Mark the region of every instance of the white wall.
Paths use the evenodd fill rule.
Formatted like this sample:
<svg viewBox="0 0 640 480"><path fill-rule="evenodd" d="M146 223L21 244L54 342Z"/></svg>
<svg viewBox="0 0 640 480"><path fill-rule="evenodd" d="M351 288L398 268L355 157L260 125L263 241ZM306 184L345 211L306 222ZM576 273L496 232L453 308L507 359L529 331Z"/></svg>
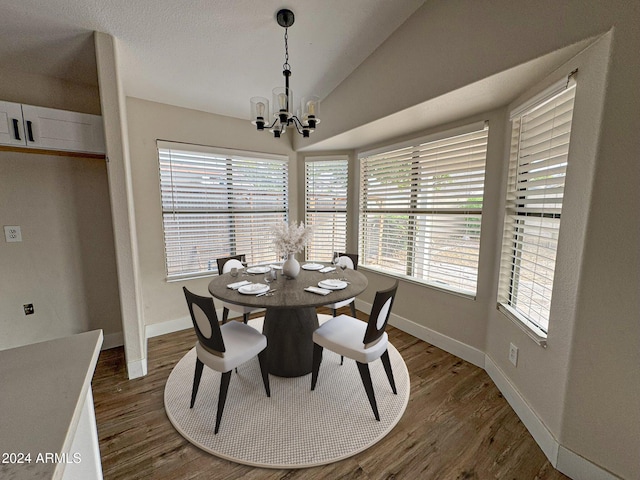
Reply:
<svg viewBox="0 0 640 480"><path fill-rule="evenodd" d="M298 169L288 138L275 139L266 132L257 132L251 122L132 98L127 98L127 105L135 212L140 262L140 269L145 326L188 317L182 285L201 295L208 295L207 286L210 280L206 278L177 282L166 282L166 278L159 179L159 170L156 139L252 151L287 155L291 159L289 169L291 189L290 194L290 219L296 219L298 214L296 197Z"/></svg>

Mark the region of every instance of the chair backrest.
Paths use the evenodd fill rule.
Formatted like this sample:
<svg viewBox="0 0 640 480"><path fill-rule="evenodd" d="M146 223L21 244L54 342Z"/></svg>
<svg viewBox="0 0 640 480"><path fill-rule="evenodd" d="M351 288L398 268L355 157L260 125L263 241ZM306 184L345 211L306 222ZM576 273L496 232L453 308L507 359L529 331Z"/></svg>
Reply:
<svg viewBox="0 0 640 480"><path fill-rule="evenodd" d="M243 268L242 262L245 262L245 254L235 255L216 259L219 275L229 272L234 266L237 268ZM236 261L230 263L232 264L225 268L225 266L231 259Z"/></svg>
<svg viewBox="0 0 640 480"><path fill-rule="evenodd" d="M399 282L397 279L393 286L386 290L378 291L376 294L365 334L363 341L364 345L370 345L375 343L383 334L390 316L391 310L398 287Z"/></svg>
<svg viewBox="0 0 640 480"><path fill-rule="evenodd" d="M334 257L338 255L340 263L346 264L347 268L351 268L352 269L357 270L359 256L356 254L334 252Z"/></svg>
<svg viewBox="0 0 640 480"><path fill-rule="evenodd" d="M226 351L212 297L203 297L195 294L183 287L183 289L198 340L205 348L213 353L217 353L221 355Z"/></svg>

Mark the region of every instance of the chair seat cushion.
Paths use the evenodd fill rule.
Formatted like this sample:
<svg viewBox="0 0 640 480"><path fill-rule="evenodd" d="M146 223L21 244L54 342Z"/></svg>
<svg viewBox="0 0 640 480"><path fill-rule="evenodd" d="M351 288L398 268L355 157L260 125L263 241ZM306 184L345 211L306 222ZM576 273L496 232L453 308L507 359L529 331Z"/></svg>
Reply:
<svg viewBox="0 0 640 480"><path fill-rule="evenodd" d="M258 308L239 305L234 304L225 302L223 302L223 307L235 312L241 312L239 313L245 314L253 312L253 311L258 310Z"/></svg>
<svg viewBox="0 0 640 480"><path fill-rule="evenodd" d="M232 321L220 326L220 327L226 351L222 357L216 355L208 351L198 342L196 345L197 356L203 364L214 370L221 372L227 372L249 360L265 349L267 345L267 338L255 329L245 324L236 321Z"/></svg>
<svg viewBox="0 0 640 480"><path fill-rule="evenodd" d="M383 333L380 339L376 344L366 348L363 342L364 337L367 327L367 323L344 314L333 318L326 322L315 331L313 335L313 342L334 352L362 363L368 363L378 358L386 351L388 342L388 336L386 332Z"/></svg>
<svg viewBox="0 0 640 480"><path fill-rule="evenodd" d="M348 305L352 303L355 299L354 297L349 299L325 305L325 307L332 309L338 309Z"/></svg>

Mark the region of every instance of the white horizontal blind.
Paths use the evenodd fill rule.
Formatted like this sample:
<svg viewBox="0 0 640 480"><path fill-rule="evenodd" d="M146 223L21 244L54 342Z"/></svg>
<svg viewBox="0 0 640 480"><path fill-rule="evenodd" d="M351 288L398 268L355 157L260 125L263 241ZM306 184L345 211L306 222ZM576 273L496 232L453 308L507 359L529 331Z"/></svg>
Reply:
<svg viewBox="0 0 640 480"><path fill-rule="evenodd" d="M360 235L359 242L360 264L390 273L405 276L447 289L473 295L476 291L488 129L480 127L469 132L361 157Z"/></svg>
<svg viewBox="0 0 640 480"><path fill-rule="evenodd" d="M344 158L327 160L311 159L305 160L305 178L306 204L305 223L314 227L314 236L306 248L306 259L317 261L330 261L334 252L345 252L346 243L347 207L348 179L348 160Z"/></svg>
<svg viewBox="0 0 640 480"><path fill-rule="evenodd" d="M548 330L549 316L552 293L558 236L560 225L575 92L575 84L512 118L512 133L508 193L506 205L505 227L500 278L499 301L503 304L538 335L545 336Z"/></svg>
<svg viewBox="0 0 640 480"><path fill-rule="evenodd" d="M270 237L271 228L276 222L288 221L288 165L286 157L277 158L189 145L159 142L158 146L167 278L177 278L217 273L216 258L245 253L248 263L275 261L275 253L271 242L264 240Z"/></svg>

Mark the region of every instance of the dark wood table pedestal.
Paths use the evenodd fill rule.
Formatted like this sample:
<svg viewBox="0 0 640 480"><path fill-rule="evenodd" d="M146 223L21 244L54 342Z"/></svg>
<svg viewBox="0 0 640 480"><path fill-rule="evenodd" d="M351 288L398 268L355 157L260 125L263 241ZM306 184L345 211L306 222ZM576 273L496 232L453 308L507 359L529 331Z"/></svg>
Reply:
<svg viewBox="0 0 640 480"><path fill-rule="evenodd" d="M285 377L294 377L301 376L311 373L312 369L313 346L312 335L319 324L315 306L306 308L286 309L267 309L264 320L263 333L268 339L267 356L268 370L270 374Z"/></svg>

